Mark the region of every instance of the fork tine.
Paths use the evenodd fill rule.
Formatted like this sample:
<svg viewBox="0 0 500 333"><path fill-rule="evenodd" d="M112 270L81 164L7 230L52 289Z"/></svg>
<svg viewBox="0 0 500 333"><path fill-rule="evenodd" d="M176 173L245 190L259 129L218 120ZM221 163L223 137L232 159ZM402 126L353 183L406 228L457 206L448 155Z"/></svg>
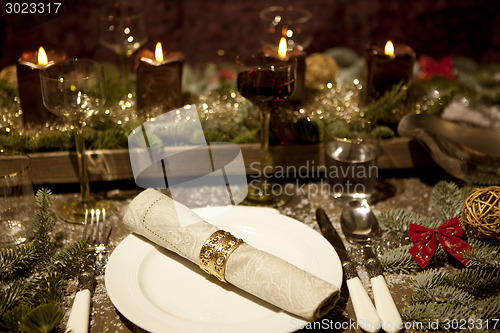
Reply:
<svg viewBox="0 0 500 333"><path fill-rule="evenodd" d="M94 245L96 245L100 244L100 232L99 228L100 210L98 209L96 209L96 233Z"/></svg>
<svg viewBox="0 0 500 333"><path fill-rule="evenodd" d="M91 220L89 234L89 244L93 244L94 240L94 221L95 211L93 208L91 211Z"/></svg>
<svg viewBox="0 0 500 333"><path fill-rule="evenodd" d="M105 208L103 208L102 213L102 233L101 237L104 239L100 242L104 244L108 243L107 242L106 235L106 212Z"/></svg>
<svg viewBox="0 0 500 333"><path fill-rule="evenodd" d="M87 241L87 232L88 222L87 224L88 220L88 209L86 209L85 212L84 228L83 233L83 241Z"/></svg>

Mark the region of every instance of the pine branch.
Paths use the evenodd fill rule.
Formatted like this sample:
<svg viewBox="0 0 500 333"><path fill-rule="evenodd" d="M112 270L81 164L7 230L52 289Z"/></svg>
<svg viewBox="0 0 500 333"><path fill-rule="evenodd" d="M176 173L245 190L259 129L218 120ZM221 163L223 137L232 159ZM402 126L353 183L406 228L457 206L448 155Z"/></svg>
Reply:
<svg viewBox="0 0 500 333"><path fill-rule="evenodd" d="M75 259L81 259L85 253L87 246L86 242L82 241L77 241L58 253L52 261L48 271L55 271L63 274L63 278L67 278L75 269L79 268L80 261Z"/></svg>
<svg viewBox="0 0 500 333"><path fill-rule="evenodd" d="M385 272L397 272L408 273L416 271L419 269L419 265L417 263L413 258L408 251L412 245L406 245L389 251L379 256L379 260Z"/></svg>
<svg viewBox="0 0 500 333"><path fill-rule="evenodd" d="M459 296L451 294L451 303L445 299L441 302L430 301L413 304L401 310L401 315L404 321L413 323L413 328L424 331L438 330L451 331L455 331L458 329L465 329L470 332L488 332L488 321L499 318L500 314L500 296L496 296L481 300L475 300L474 297L470 298L462 293L462 300L459 300ZM457 290L458 294L461 291Z"/></svg>
<svg viewBox="0 0 500 333"><path fill-rule="evenodd" d="M440 222L440 224L452 218L461 216L462 211L465 198L464 194L455 183L443 181L439 181L433 188L430 199L430 206L434 214Z"/></svg>
<svg viewBox="0 0 500 333"><path fill-rule="evenodd" d="M488 242L476 239L467 239L467 241L474 249L473 251L465 254L465 257L470 260L470 267L477 266L489 267L496 268L500 268L500 244L496 242Z"/></svg>
<svg viewBox="0 0 500 333"><path fill-rule="evenodd" d="M460 270L457 272L451 275L450 284L452 284L463 289L474 293L478 292L483 293L491 291L496 291L500 282L500 269L496 268L493 269L485 267L469 267Z"/></svg>
<svg viewBox="0 0 500 333"><path fill-rule="evenodd" d="M494 296L476 302L475 305L476 312L480 315L481 318L485 319L489 319L500 318L500 296Z"/></svg>
<svg viewBox="0 0 500 333"><path fill-rule="evenodd" d="M18 331L18 327L22 317L32 309L29 305L22 303L16 306L11 309L0 314L0 332L14 332Z"/></svg>
<svg viewBox="0 0 500 333"><path fill-rule="evenodd" d="M5 313L9 309L13 307L22 300L26 286L26 285L24 280L16 280L11 284L7 286L2 286L2 292L0 295L0 314Z"/></svg>
<svg viewBox="0 0 500 333"><path fill-rule="evenodd" d="M443 270L433 269L426 270L417 274L414 279L416 287L419 289L429 289L447 285L454 286L462 289L470 293L474 294L478 293L483 294L489 291L496 291L496 289L500 283L500 269L493 269L485 267L467 267L452 273L449 273Z"/></svg>
<svg viewBox="0 0 500 333"><path fill-rule="evenodd" d="M435 269L428 269L417 274L414 278L414 282L417 288L422 289L428 289L435 288L444 284L448 283L449 279L449 274L443 270Z"/></svg>
<svg viewBox="0 0 500 333"><path fill-rule="evenodd" d="M63 314L59 306L53 303L48 303L40 305L29 312L23 317L22 321L19 326L19 330L22 332L39 333L45 333L53 331L57 326L63 316Z"/></svg>
<svg viewBox="0 0 500 333"><path fill-rule="evenodd" d="M373 131L372 133L377 134L381 139L392 138L396 136L396 135L394 132L394 130L387 126L381 125L382 126L377 126Z"/></svg>
<svg viewBox="0 0 500 333"><path fill-rule="evenodd" d="M398 272L407 273L414 272L420 270L421 268L409 252L409 250L414 244L410 244L408 245L404 245L398 248L389 251L381 255L379 258L384 271L396 273ZM449 258L449 255L440 245L436 250L433 257L429 263L427 267L439 267L441 264L441 262Z"/></svg>
<svg viewBox="0 0 500 333"><path fill-rule="evenodd" d="M54 329L60 321L62 314L58 305L62 302L68 278L75 273L86 248L86 244L82 241L71 244L63 250L56 254L53 240L51 239L50 234L54 226L54 220L50 211L52 200L51 192L47 190L39 190L36 195L36 203L38 207L34 215L33 226L34 238L31 243L13 248L0 250L0 272L11 274L9 283L0 286L0 331L48 332Z"/></svg>
<svg viewBox="0 0 500 333"><path fill-rule="evenodd" d="M22 244L15 247L9 247L0 249L0 278L5 279L11 278L20 271L27 269L31 263L35 262L37 257L36 252L34 248L31 244Z"/></svg>
<svg viewBox="0 0 500 333"><path fill-rule="evenodd" d="M438 303L465 304L469 304L474 300L474 296L460 289L453 286L449 286L439 286L435 288L427 289L421 289L412 295L411 300L412 303L427 303L431 302Z"/></svg>
<svg viewBox="0 0 500 333"><path fill-rule="evenodd" d="M471 315L471 312L468 304L461 305L445 303L419 303L408 306L402 309L400 313L403 321L415 323L413 325L417 326L417 323L421 323L422 327L415 327L421 330L429 331L438 329L445 330L444 323L445 325L445 318L450 320L459 318L462 319L469 319ZM431 326L435 323L437 323L436 327Z"/></svg>
<svg viewBox="0 0 500 333"><path fill-rule="evenodd" d="M29 289L30 291L28 302L34 306L37 306L46 303L54 303L59 304L63 299L64 293L64 289L67 283L64 275L58 272L49 272L43 275L40 279L37 279L33 285Z"/></svg>
<svg viewBox="0 0 500 333"><path fill-rule="evenodd" d="M54 244L50 236L50 232L53 230L55 222L50 211L50 207L52 203L52 194L50 190L46 189L42 189L36 192L35 200L38 207L34 214L33 227L34 238L33 243L39 259L49 258L54 252Z"/></svg>
<svg viewBox="0 0 500 333"><path fill-rule="evenodd" d="M406 98L407 94L407 87L405 86L403 80L399 83L394 85L389 92L384 95L384 96L377 100L377 102L364 111L364 118L373 122L383 121L390 122L394 122L393 116L393 112L402 101Z"/></svg>
<svg viewBox="0 0 500 333"><path fill-rule="evenodd" d="M410 223L421 225L430 228L432 228L438 223L431 218L413 211L409 211L402 209L392 209L390 210L386 210L381 212L379 216L379 222L382 229L405 233L406 235L408 232L408 228Z"/></svg>

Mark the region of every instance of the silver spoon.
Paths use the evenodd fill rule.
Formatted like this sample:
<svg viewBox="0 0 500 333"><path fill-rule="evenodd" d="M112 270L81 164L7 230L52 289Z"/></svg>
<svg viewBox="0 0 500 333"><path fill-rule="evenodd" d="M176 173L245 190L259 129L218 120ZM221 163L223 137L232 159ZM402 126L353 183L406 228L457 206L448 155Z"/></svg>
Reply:
<svg viewBox="0 0 500 333"><path fill-rule="evenodd" d="M348 241L364 244L365 264L369 274L376 308L382 323L384 331L391 333L396 333L402 330L402 320L394 301L385 281L379 261L370 246L372 239L378 235L380 230L378 221L371 209L366 200L354 200L349 202L345 205L341 214L341 228Z"/></svg>
<svg viewBox="0 0 500 333"><path fill-rule="evenodd" d="M356 243L369 244L375 236L376 237L379 233L379 224L377 219L371 209L366 200L353 200L346 203L341 214L341 228L348 241Z"/></svg>

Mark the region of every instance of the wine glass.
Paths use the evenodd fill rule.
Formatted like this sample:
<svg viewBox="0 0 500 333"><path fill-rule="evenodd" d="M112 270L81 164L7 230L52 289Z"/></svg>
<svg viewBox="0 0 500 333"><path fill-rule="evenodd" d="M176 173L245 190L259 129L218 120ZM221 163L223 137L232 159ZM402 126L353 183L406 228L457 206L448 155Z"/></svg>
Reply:
<svg viewBox="0 0 500 333"><path fill-rule="evenodd" d="M261 148L260 157L260 172L258 181L253 181L249 184L248 195L244 203L255 205L277 207L286 203L291 196L280 187L274 187L281 190L273 190L273 185L269 182L267 173L273 169L272 157L269 152L269 127L271 112L276 109L282 102L292 94L295 85L296 69L296 58L292 57L286 58L274 57L259 50L239 55L236 60L239 67L239 72L237 78L237 87L241 95L253 102L259 109L260 122L261 126L260 139Z"/></svg>
<svg viewBox="0 0 500 333"><path fill-rule="evenodd" d="M83 223L86 210L105 208L108 215L114 210L113 204L105 200L96 201L90 193L87 169L83 131L86 119L105 103L106 97L105 82L103 68L98 62L84 59L68 59L43 68L40 72L40 79L43 103L47 109L55 114L68 120L73 124L77 157L80 188L80 198L74 198L65 202L57 208L57 216L66 221L76 223Z"/></svg>
<svg viewBox="0 0 500 333"><path fill-rule="evenodd" d="M289 50L296 48L302 51L308 47L312 41L311 12L303 8L291 6L271 6L260 11L259 15L262 25L263 32L260 39L263 44L276 48L279 45L275 44L283 37L287 38L287 46Z"/></svg>
<svg viewBox="0 0 500 333"><path fill-rule="evenodd" d="M148 38L146 28L144 13L143 9L130 2L116 2L111 5L103 7L98 19L99 43L117 54L120 58L120 64L123 84L126 94L130 94L130 87L129 76L130 66L129 62L132 54L145 44Z"/></svg>

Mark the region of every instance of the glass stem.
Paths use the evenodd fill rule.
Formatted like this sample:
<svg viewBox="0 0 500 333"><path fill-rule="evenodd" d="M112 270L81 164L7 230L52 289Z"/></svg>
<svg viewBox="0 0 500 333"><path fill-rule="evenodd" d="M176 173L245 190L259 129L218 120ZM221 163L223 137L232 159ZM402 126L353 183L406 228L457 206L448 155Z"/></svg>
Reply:
<svg viewBox="0 0 500 333"><path fill-rule="evenodd" d="M271 110L265 107L261 107L260 117L261 125L260 141L261 145L260 154L260 188L263 195L269 194L269 188L268 177L266 172L273 168L271 156L269 150L269 141L270 119Z"/></svg>
<svg viewBox="0 0 500 333"><path fill-rule="evenodd" d="M75 142L77 157L78 167L80 186L80 190L81 200L84 204L91 202L91 200L88 176L87 165L85 155L85 143L84 139L83 130L84 125L83 121L78 121L75 125Z"/></svg>
<svg viewBox="0 0 500 333"><path fill-rule="evenodd" d="M124 89L126 94L130 93L129 76L129 58L125 52L120 53L120 64L122 75L122 80Z"/></svg>

